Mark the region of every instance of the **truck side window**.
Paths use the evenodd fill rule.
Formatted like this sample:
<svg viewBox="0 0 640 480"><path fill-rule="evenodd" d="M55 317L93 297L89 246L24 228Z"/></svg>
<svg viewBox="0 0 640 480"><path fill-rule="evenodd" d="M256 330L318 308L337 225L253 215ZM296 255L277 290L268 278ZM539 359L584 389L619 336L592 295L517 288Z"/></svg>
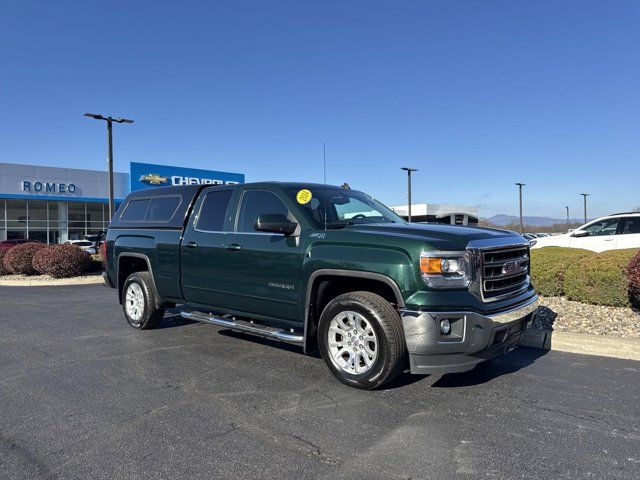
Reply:
<svg viewBox="0 0 640 480"><path fill-rule="evenodd" d="M126 222L139 222L144 220L150 201L149 197L144 199L134 199L129 201L120 217L121 221Z"/></svg>
<svg viewBox="0 0 640 480"><path fill-rule="evenodd" d="M226 213L232 194L232 190L222 190L220 191L213 191L207 194L203 202L197 221L196 229L206 231L215 232L219 232L223 230Z"/></svg>
<svg viewBox="0 0 640 480"><path fill-rule="evenodd" d="M145 216L145 221L152 222L169 222L173 217L177 209L181 202L181 196L171 196L169 197L159 197L151 199L151 202Z"/></svg>
<svg viewBox="0 0 640 480"><path fill-rule="evenodd" d="M238 222L237 231L242 232L255 232L254 223L259 215L268 214L282 214L288 217L290 216L289 210L286 206L274 193L264 190L249 190L244 193L242 200Z"/></svg>

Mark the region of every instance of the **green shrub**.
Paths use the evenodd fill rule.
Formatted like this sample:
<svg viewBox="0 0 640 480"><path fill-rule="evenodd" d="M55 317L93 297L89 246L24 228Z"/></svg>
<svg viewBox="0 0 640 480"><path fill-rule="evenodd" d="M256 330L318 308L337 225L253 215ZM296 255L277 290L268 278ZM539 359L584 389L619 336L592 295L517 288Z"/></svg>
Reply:
<svg viewBox="0 0 640 480"><path fill-rule="evenodd" d="M560 296L564 294L564 285L565 273L568 267L575 264L580 259L590 255L595 255L594 252L588 250L559 247L543 247L545 248L531 250L531 276L533 285L540 294L544 296Z"/></svg>
<svg viewBox="0 0 640 480"><path fill-rule="evenodd" d="M613 250L587 256L580 258L567 269L564 281L564 291L567 298L585 303L610 306L630 306L628 287L628 281L626 275L627 266L638 251L637 249L626 249L624 250Z"/></svg>
<svg viewBox="0 0 640 480"><path fill-rule="evenodd" d="M5 268L11 273L16 274L33 275L38 273L32 266L33 257L37 251L46 248L46 245L42 243L34 243L30 242L17 245L7 251L4 255L3 263Z"/></svg>

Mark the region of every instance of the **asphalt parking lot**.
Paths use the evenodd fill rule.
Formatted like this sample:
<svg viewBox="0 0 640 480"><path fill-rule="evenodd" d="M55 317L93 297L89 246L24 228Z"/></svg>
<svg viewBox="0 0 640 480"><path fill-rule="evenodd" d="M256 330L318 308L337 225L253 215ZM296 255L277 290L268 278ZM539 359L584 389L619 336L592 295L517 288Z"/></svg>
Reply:
<svg viewBox="0 0 640 480"><path fill-rule="evenodd" d="M388 390L367 392L351 389L335 381L320 358L302 355L297 348L258 339L168 315L158 330L139 332L126 325L114 292L101 286L66 287L0 287L0 478L49 479L154 478L286 478L295 479L334 478L640 478L640 362L521 349L466 374L426 377L404 375Z"/></svg>

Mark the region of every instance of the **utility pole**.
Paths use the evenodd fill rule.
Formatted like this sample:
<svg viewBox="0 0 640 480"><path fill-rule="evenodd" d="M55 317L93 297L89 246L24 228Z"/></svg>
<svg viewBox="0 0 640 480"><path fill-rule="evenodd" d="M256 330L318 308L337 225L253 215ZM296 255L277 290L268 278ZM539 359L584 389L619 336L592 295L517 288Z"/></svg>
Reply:
<svg viewBox="0 0 640 480"><path fill-rule="evenodd" d="M566 210L567 225L567 229L569 229L570 223L570 217L569 210L569 206L565 206Z"/></svg>
<svg viewBox="0 0 640 480"><path fill-rule="evenodd" d="M107 122L107 133L108 153L107 157L108 169L108 184L109 206L109 222L113 218L114 210L115 210L114 203L113 171L113 152L112 129L112 123L134 123L133 120L118 117L117 119L110 116L105 117L105 116L99 114L85 113L84 116L99 120L103 120Z"/></svg>
<svg viewBox="0 0 640 480"><path fill-rule="evenodd" d="M524 232L523 214L522 193L522 187L526 185L527 184L516 182L518 183L514 183L519 187L519 207L520 229L520 233L523 234Z"/></svg>
<svg viewBox="0 0 640 480"><path fill-rule="evenodd" d="M587 193L580 193L582 194L579 194L583 196L584 210L584 222L586 225L587 221L587 197L591 194Z"/></svg>
<svg viewBox="0 0 640 480"><path fill-rule="evenodd" d="M411 210L412 203L411 186L412 188L411 181L411 176L412 172L418 171L417 169L409 167L402 167L401 170L407 171L408 193L407 191L408 197L408 221L410 224L412 219Z"/></svg>
<svg viewBox="0 0 640 480"><path fill-rule="evenodd" d="M327 143L323 142L323 183L325 184L327 183L326 178L326 144Z"/></svg>

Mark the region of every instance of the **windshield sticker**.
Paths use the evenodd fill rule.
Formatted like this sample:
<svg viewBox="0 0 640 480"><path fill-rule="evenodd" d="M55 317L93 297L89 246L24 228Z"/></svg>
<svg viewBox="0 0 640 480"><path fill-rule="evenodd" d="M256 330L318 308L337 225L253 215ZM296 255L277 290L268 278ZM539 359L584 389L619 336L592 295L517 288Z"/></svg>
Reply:
<svg viewBox="0 0 640 480"><path fill-rule="evenodd" d="M312 193L310 190L306 189L301 189L303 190L298 191L296 197L298 203L302 205L307 204L312 198Z"/></svg>

